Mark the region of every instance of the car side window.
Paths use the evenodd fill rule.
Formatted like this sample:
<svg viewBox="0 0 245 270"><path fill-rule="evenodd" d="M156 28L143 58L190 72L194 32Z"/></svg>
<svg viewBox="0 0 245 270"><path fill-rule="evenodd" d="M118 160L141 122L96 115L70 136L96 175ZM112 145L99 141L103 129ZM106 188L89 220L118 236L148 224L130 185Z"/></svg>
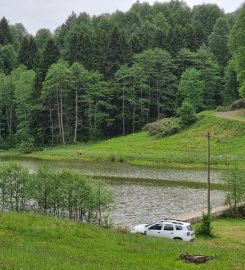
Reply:
<svg viewBox="0 0 245 270"><path fill-rule="evenodd" d="M156 224L152 226L148 229L151 230L161 230L162 228L162 224Z"/></svg>
<svg viewBox="0 0 245 270"><path fill-rule="evenodd" d="M165 224L164 226L164 230L169 231L173 231L174 229L173 225L169 224Z"/></svg>
<svg viewBox="0 0 245 270"><path fill-rule="evenodd" d="M183 227L179 225L177 225L175 226L176 230L183 230Z"/></svg>

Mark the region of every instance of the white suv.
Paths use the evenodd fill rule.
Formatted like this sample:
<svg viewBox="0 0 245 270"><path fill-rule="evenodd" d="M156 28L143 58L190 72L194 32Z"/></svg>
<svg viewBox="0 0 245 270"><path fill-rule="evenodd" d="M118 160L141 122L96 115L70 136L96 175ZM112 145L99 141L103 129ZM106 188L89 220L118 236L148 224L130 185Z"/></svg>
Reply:
<svg viewBox="0 0 245 270"><path fill-rule="evenodd" d="M195 233L190 223L180 221L176 220L162 220L164 221L160 221L150 224L141 224L134 227L130 232L134 234L139 233L144 234L148 236L164 237L172 239L187 241L193 241L195 238Z"/></svg>

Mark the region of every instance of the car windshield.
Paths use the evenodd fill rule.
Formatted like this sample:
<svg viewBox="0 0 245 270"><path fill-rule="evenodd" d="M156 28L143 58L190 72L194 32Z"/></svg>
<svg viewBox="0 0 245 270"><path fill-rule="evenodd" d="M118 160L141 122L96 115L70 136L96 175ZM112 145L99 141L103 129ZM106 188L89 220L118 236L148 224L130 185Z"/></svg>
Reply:
<svg viewBox="0 0 245 270"><path fill-rule="evenodd" d="M148 227L157 223L162 223L162 221L158 221L160 222L156 222L145 225L145 227Z"/></svg>
<svg viewBox="0 0 245 270"><path fill-rule="evenodd" d="M191 225L188 225L187 228L189 231L193 231L193 229Z"/></svg>

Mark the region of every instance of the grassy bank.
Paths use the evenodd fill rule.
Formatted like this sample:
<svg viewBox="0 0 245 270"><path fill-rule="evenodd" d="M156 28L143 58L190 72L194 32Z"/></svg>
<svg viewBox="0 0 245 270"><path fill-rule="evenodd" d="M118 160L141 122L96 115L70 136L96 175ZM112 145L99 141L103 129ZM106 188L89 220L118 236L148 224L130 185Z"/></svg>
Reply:
<svg viewBox="0 0 245 270"><path fill-rule="evenodd" d="M167 240L168 239L147 238L143 236L133 236L114 231L93 226L82 225L72 222L39 216L35 216L24 214L6 214L0 213L0 243L1 247L0 252L1 269L33 269L37 270L50 269L80 269L84 269L88 270L93 269L103 269L107 270L114 269L136 270L151 269L159 269L163 270L176 269L227 269L242 270L245 263L245 257L240 255L245 253L244 240L245 242L245 233L244 220L218 220L214 222L214 227L217 237L213 239L197 239L191 243ZM194 254L202 254L215 256L215 259L207 264L198 266L184 263L178 259L178 255L183 252L188 252Z"/></svg>
<svg viewBox="0 0 245 270"><path fill-rule="evenodd" d="M205 112L200 115L201 119L189 128L175 135L165 138L157 139L148 135L146 132L141 132L122 137L115 138L97 143L93 144L85 144L67 145L44 149L43 151L30 154L26 156L44 159L63 160L69 159L127 161L127 162L139 165L179 167L195 167L197 168L206 166L207 134L209 130L212 132L212 166L215 168L224 168L227 161L236 161L237 159L241 166L245 168L245 158L244 154L245 150L245 123L232 120L218 118L211 112ZM78 148L83 150L83 156L76 155Z"/></svg>

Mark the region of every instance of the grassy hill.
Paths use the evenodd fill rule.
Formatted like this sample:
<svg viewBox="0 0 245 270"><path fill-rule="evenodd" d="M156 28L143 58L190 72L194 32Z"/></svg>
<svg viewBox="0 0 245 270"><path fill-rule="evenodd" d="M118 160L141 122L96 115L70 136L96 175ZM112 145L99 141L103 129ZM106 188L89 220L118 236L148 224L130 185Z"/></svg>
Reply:
<svg viewBox="0 0 245 270"><path fill-rule="evenodd" d="M162 238L149 238L142 236L134 236L107 229L100 228L96 226L90 226L52 218L40 216L35 216L27 214L12 214L1 213L0 216L0 269L50 270L53 269L58 270L62 269L67 270L71 269L102 270L118 269L133 270L146 270L150 269L154 270L195 269L216 269L229 270L231 269L242 270L245 263L245 257L240 255L245 253L244 241L245 237L244 220L218 220L214 222L214 227L217 232L217 237L212 239L197 239L191 243L175 241ZM215 256L215 259L207 264L198 266L184 263L178 259L178 255L183 252L188 252L191 254L202 254Z"/></svg>
<svg viewBox="0 0 245 270"><path fill-rule="evenodd" d="M145 132L141 132L122 137L119 137L93 144L79 144L62 146L44 149L45 151L33 153L28 156L46 159L92 159L96 160L101 159L124 161L136 164L148 165L188 167L203 167L206 163L207 141L207 132L212 131L212 161L213 167L221 168L224 167L227 161L232 162L238 161L239 164L245 168L245 122L222 118L215 116L213 112L205 112L200 114L201 119L196 123L187 129L180 132L170 137L158 139L150 136ZM82 156L77 155L77 149L82 149L84 153Z"/></svg>

